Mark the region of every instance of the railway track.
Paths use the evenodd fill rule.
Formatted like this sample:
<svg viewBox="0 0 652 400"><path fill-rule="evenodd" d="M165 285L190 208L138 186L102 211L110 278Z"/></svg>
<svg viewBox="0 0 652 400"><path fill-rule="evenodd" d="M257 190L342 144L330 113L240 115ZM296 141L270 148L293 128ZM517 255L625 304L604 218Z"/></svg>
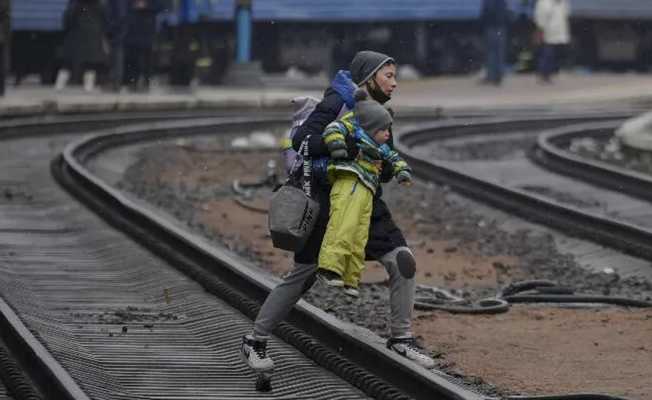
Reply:
<svg viewBox="0 0 652 400"><path fill-rule="evenodd" d="M590 123L573 125L545 132L538 137L536 149L531 153L532 158L543 166L555 172L575 177L647 201L652 201L652 179L649 175L617 166L604 162L588 159L572 153L567 150L569 145L573 140L583 138L608 139L612 137L615 129L619 126L618 122L608 122Z"/></svg>
<svg viewBox="0 0 652 400"><path fill-rule="evenodd" d="M0 255L12 280L0 278L0 291L21 317L87 397L107 399L137 398L258 398L252 387L254 377L236 357L240 334L247 330L260 302L275 282L257 275L248 263L220 250L102 180L87 167L97 154L134 143L230 132L246 132L275 123L273 119L248 120L216 118L150 123L108 130L81 140L76 132L122 125L130 121L118 120L85 122L93 127L71 120L55 129L70 133L45 141L42 135L49 131L37 122L30 133L21 133L20 123L8 130L2 168L10 173L8 205L0 201L0 213L3 217L0 231L8 244ZM412 398L483 399L485 397L458 385L451 377L418 369L384 349L377 337L345 324L302 302L279 330L271 348L282 366L271 398ZM460 133L460 124L448 123L420 127L402 135L403 149L416 163L419 173L432 179L422 155L412 155L411 147L423 142L434 132ZM110 224L129 234L127 238L70 200L48 175L48 162L71 140L75 141L50 166L58 181ZM530 121L491 122L512 133L542 122ZM546 121L547 127L569 124L568 119ZM155 116L142 115L133 123L155 120ZM452 177L442 179L455 187ZM32 150L20 155L21 147Z"/></svg>
<svg viewBox="0 0 652 400"><path fill-rule="evenodd" d="M480 122L469 126L453 122L445 122L404 132L399 146L422 177L444 183L462 192L532 220L556 227L567 233L591 239L606 246L649 259L652 255L649 232L652 227L649 201L626 194L626 190L641 192L646 179L639 174L629 174L627 184L624 175L611 173L606 166L597 167L590 162L566 155L562 164L561 151L553 147L551 140L568 140L572 131L576 135L584 131L603 135L626 117L612 115L584 121L555 118L547 120L500 120ZM532 151L538 140L539 146L536 151ZM600 186L590 182L602 182Z"/></svg>
<svg viewBox="0 0 652 400"><path fill-rule="evenodd" d="M2 168L11 177L2 207L3 267L0 290L25 325L45 347L55 363L67 376L42 383L42 387L61 387L62 393L42 390L47 398L99 398L103 399L174 398L260 398L253 390L253 376L237 357L240 334L249 330L250 318L272 283L252 280L249 271L227 255L218 254L203 244L193 242L150 214L136 216L125 200L98 193L106 188L87 174L82 185L83 163L112 143L105 137L85 142L84 146L65 152L69 160L59 159L50 166L60 181L113 223L127 230L157 255L151 254L77 205L54 183L48 172L49 160L79 134L70 133L44 138L43 133L54 134L54 128L42 126L30 134L22 134L13 126L4 140ZM279 371L273 398L423 398L438 393L444 398L480 399L479 395L451 383L444 377L422 371L403 361L351 327L340 324L319 311L303 305L290 321L316 335L317 341L291 325L280 328L286 342L275 340L272 348L284 365ZM213 133L228 126L241 132L257 125L251 121L215 119L208 121L157 123L124 130L120 128L108 130L118 140L152 140L159 134ZM71 121L56 131L87 131L79 122ZM51 375L52 366L34 365L35 375ZM170 267L171 263L201 282L202 286ZM235 300L238 309L205 291ZM338 352L355 354L352 362L342 357ZM113 121L103 126L121 125L127 121ZM214 273L229 269L225 276L214 277ZM239 291L228 286L245 285ZM95 129L103 123L94 120ZM296 347L309 354L308 359ZM269 119L259 122L269 125Z"/></svg>

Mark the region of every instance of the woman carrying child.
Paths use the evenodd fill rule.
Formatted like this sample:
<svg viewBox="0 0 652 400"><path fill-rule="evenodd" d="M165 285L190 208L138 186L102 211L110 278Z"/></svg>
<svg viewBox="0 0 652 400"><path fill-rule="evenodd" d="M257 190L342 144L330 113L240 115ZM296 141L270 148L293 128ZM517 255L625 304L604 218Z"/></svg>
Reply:
<svg viewBox="0 0 652 400"><path fill-rule="evenodd" d="M390 211L382 199L382 189L379 185L373 197L369 234L365 251L367 259L376 260L383 264L389 274L390 300L390 338L387 342L388 348L426 368L434 367L434 361L422 352L413 335L411 329L414 300L416 262L400 230L393 221ZM319 255L329 218L331 186L326 181L315 177L315 167L313 163L312 197L320 203L320 212L314 228L305 246L294 254L294 267L272 291L263 304L254 324L253 332L244 336L241 346L242 354L250 368L260 371L271 371L274 367L274 363L267 353L267 342L273 330L287 315L299 299L315 282ZM298 150L303 140L307 141L309 155L313 160L331 156L322 134L327 125L355 107L354 93L357 87L364 89L372 99L384 105L391 97L397 86L396 77L396 61L387 55L372 51L360 51L355 56L348 71L339 71L321 101L293 137L293 149ZM358 148L353 137L346 135L347 157L354 160L358 153ZM392 167L383 162L379 178L379 182L388 182L393 176ZM393 138L390 132L386 145L393 149Z"/></svg>

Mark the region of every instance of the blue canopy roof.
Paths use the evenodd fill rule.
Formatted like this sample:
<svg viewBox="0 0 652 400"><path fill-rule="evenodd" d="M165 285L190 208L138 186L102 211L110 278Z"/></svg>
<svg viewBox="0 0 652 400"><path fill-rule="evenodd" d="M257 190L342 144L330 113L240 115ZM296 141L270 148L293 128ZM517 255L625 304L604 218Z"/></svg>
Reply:
<svg viewBox="0 0 652 400"><path fill-rule="evenodd" d="M482 0L357 0L353 1L349 0L309 1L301 0L253 0L253 18L257 20L310 21L385 21L445 19L450 20L473 19L479 16Z"/></svg>
<svg viewBox="0 0 652 400"><path fill-rule="evenodd" d="M62 16L68 0L20 0L18 1L13 1L11 6L12 26L12 30L38 30L47 31L60 30L62 26Z"/></svg>
<svg viewBox="0 0 652 400"><path fill-rule="evenodd" d="M252 12L254 20L261 21L329 22L344 21L359 21L364 22L387 21L432 20L468 20L478 18L483 0L281 0L252 0ZM12 22L14 30L34 30L53 31L60 30L62 15L68 0L20 0L12 2ZM573 17L616 19L652 19L652 0L570 0ZM214 20L232 20L234 15L235 0L178 0L178 10L162 15L169 23L176 24L180 18L184 18L189 22L196 22L201 19ZM521 0L508 0L513 9L518 10L522 9Z"/></svg>

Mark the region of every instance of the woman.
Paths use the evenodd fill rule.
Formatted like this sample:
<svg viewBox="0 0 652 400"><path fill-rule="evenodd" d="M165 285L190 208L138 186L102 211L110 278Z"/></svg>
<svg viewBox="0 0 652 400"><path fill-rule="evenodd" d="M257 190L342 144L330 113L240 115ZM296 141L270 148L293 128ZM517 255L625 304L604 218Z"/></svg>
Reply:
<svg viewBox="0 0 652 400"><path fill-rule="evenodd" d="M64 65L58 74L55 86L57 90L64 89L71 75L75 76L83 70L83 82L85 91L92 91L95 86L95 82L98 71L105 66L108 50L106 46L105 37L107 22L103 7L99 0L70 0L64 13L63 24L65 34L63 51Z"/></svg>
<svg viewBox="0 0 652 400"><path fill-rule="evenodd" d="M374 196L369 237L366 249L367 258L381 262L389 273L391 317L391 337L387 342L387 347L401 355L427 368L434 368L434 361L419 350L411 331L411 316L414 300L415 276L415 260L400 230L395 224L387 207L382 198L382 191L380 187ZM266 352L267 341L272 331L286 316L305 291L311 287L316 278L317 260L329 217L329 186L319 179L313 179L313 196L320 204L320 213L312 233L303 249L294 255L294 268L268 296L256 319L252 333L244 336L241 348L244 357L251 368L260 371L271 371L275 365ZM347 109L352 109L354 105L353 93L357 86L365 89L373 100L383 104L389 101L397 86L396 77L396 63L392 57L372 51L361 51L356 54L348 71L339 71L321 101L293 137L293 146L296 151L307 137L309 154L312 159L329 156L329 152L321 137L325 127ZM392 178L392 170L384 166L381 181L386 182ZM357 147L351 140L347 144L349 156L357 156ZM393 148L393 137L389 136L388 144Z"/></svg>
<svg viewBox="0 0 652 400"><path fill-rule="evenodd" d="M570 42L569 7L567 0L538 0L536 5L534 17L538 29L542 32L542 38L543 42L538 67L539 78L541 83L551 83L551 76L558 70L558 53Z"/></svg>

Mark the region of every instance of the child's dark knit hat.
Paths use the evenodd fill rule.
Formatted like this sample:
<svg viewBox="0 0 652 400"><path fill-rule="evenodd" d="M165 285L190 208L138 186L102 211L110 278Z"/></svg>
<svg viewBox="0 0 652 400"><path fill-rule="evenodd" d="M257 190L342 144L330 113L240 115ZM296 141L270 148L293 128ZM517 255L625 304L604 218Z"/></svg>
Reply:
<svg viewBox="0 0 652 400"><path fill-rule="evenodd" d="M355 93L356 104L353 110L363 130L372 136L379 130L386 129L390 127L393 121L393 119L389 111L379 103L373 100L368 100L368 94L362 89L358 89Z"/></svg>

